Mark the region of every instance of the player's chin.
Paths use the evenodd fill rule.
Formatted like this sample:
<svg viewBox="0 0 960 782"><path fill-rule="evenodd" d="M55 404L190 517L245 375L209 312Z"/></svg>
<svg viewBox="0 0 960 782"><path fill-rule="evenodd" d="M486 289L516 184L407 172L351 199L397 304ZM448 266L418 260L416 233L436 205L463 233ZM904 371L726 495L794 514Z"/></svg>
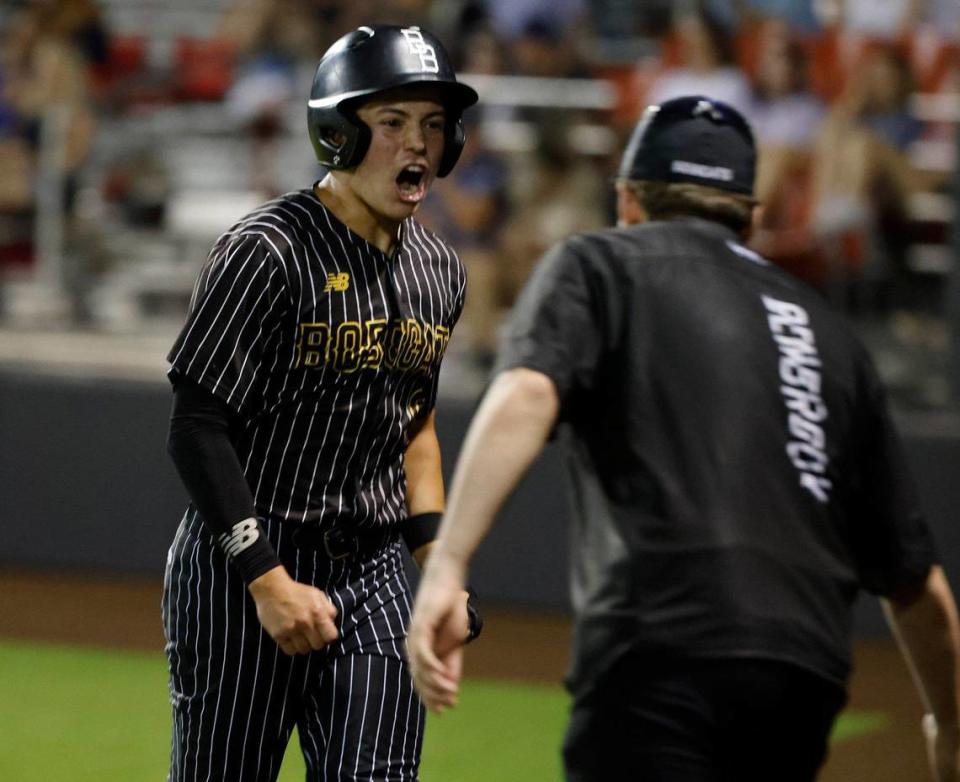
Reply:
<svg viewBox="0 0 960 782"><path fill-rule="evenodd" d="M407 185L397 185L395 189L395 198L398 204L400 204L414 212L425 199L429 191L430 182L424 181L414 187Z"/></svg>
<svg viewBox="0 0 960 782"><path fill-rule="evenodd" d="M415 213L423 202L426 197L427 192L426 190L421 194L417 194L415 198L408 193L404 194L397 191L389 206L389 216L398 219L405 219Z"/></svg>

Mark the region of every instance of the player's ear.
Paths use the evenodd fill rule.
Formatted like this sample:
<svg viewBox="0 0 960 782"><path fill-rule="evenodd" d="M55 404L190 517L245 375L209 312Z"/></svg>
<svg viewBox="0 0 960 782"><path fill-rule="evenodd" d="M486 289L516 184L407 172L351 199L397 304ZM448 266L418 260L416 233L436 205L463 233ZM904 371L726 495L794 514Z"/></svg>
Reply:
<svg viewBox="0 0 960 782"><path fill-rule="evenodd" d="M625 181L616 181L617 205L617 226L624 227L647 221L648 216L640 202L634 189Z"/></svg>

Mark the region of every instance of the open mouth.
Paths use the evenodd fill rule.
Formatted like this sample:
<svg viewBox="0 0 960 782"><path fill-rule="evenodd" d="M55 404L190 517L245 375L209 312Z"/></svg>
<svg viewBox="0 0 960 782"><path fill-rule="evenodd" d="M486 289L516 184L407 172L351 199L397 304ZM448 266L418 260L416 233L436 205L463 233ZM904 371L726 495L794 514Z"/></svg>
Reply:
<svg viewBox="0 0 960 782"><path fill-rule="evenodd" d="M424 167L417 165L411 165L403 168L396 178L397 186L401 200L408 203L418 203L426 196L426 171Z"/></svg>

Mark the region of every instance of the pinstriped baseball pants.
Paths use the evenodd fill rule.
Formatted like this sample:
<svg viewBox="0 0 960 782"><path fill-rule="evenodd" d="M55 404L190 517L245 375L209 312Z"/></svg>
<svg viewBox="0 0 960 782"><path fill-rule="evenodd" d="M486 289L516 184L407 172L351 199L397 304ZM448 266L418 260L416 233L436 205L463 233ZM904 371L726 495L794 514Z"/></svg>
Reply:
<svg viewBox="0 0 960 782"><path fill-rule="evenodd" d="M228 563L193 508L184 517L168 555L163 598L163 615L174 719L169 782L258 782L275 780L292 730L297 727L310 781L363 780L376 781L417 780L425 713L412 687L403 656L403 645L410 612L410 599L398 543L391 544L369 559L331 562L311 549L298 549L289 538L294 525L267 519L263 526L292 577L326 591L338 609L339 641L325 649L308 655L286 656L263 630L242 580Z"/></svg>

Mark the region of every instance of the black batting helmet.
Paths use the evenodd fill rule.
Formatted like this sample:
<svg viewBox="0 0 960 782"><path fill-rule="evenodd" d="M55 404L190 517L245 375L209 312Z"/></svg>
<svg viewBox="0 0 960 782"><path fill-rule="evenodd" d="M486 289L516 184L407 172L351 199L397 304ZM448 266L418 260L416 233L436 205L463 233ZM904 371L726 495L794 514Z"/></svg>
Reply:
<svg viewBox="0 0 960 782"><path fill-rule="evenodd" d="M477 93L467 85L457 82L449 57L439 40L430 33L418 27L377 25L361 27L343 36L327 50L317 67L308 103L308 125L310 138L319 162L331 170L354 167L363 159L371 139L370 129L358 117L355 110L362 98L395 87L418 84L434 84L441 88L447 116L444 150L437 176L444 177L452 170L460 155L465 138L461 112L478 101Z"/></svg>
<svg viewBox="0 0 960 782"><path fill-rule="evenodd" d="M756 166L756 149L753 135L748 123L740 113L727 104L700 95L675 98L647 108L633 133L624 153L619 172L619 178L669 182L689 182L752 196Z"/></svg>

